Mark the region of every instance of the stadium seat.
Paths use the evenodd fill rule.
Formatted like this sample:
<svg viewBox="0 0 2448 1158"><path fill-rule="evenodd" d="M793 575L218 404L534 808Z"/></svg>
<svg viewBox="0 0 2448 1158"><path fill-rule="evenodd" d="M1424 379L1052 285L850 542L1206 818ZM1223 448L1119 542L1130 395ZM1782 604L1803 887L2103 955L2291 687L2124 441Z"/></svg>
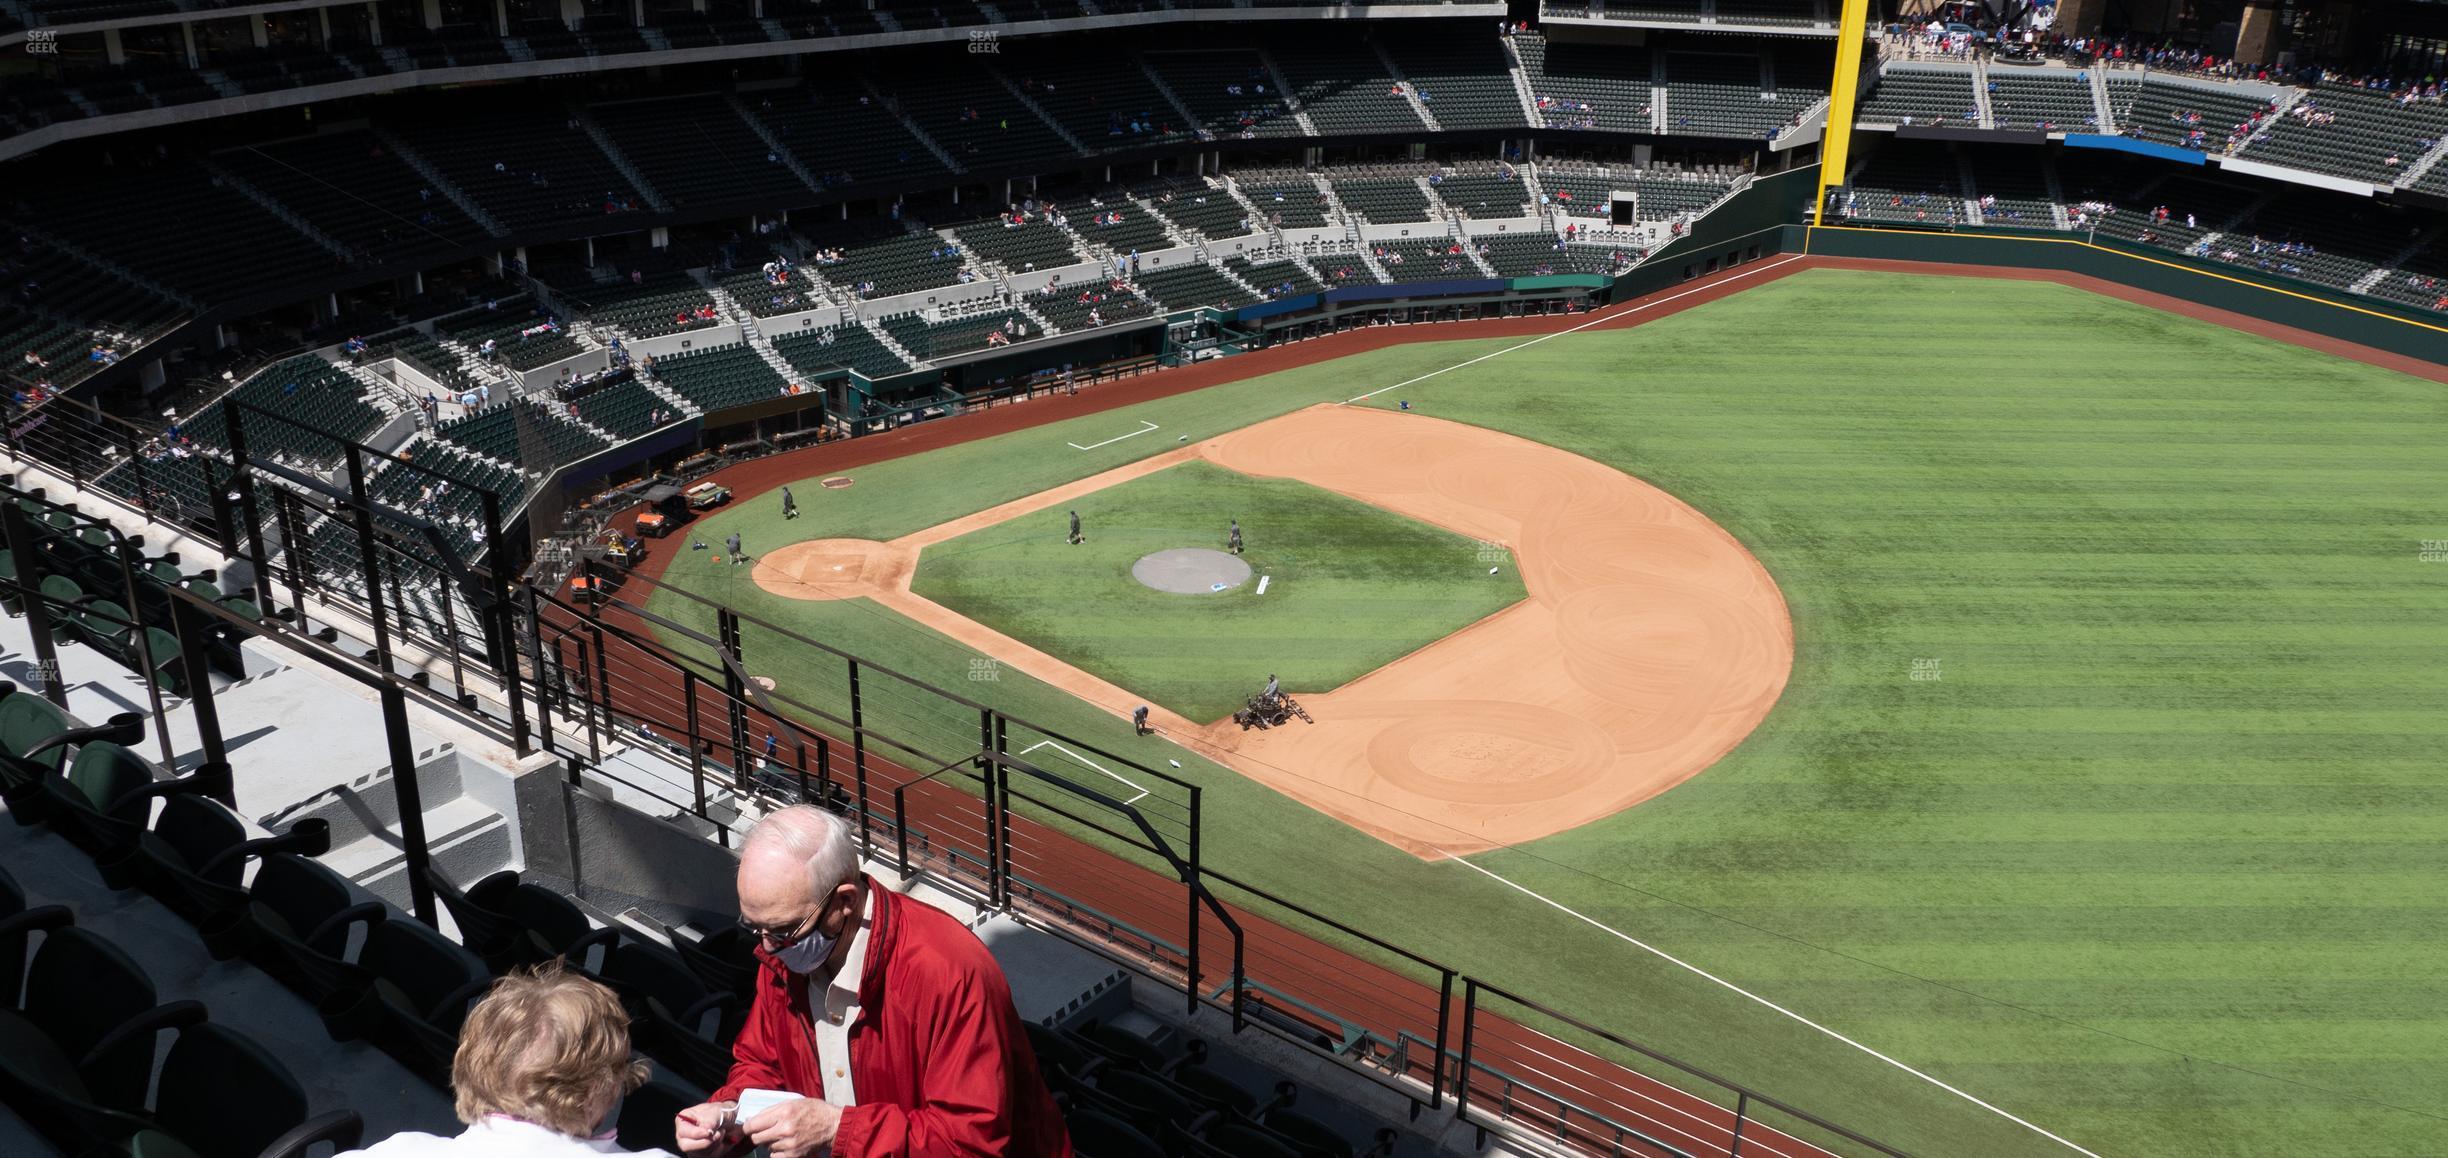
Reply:
<svg viewBox="0 0 2448 1158"><path fill-rule="evenodd" d="M669 925L664 928L673 949L710 990L733 993L745 998L754 993L756 975L760 967L754 954L756 937L734 924L694 941Z"/></svg>
<svg viewBox="0 0 2448 1158"><path fill-rule="evenodd" d="M537 965L569 952L592 931L592 925L567 897L539 886L522 882L517 870L501 870L462 890L436 872L429 881L459 929L463 944L498 975L520 967Z"/></svg>
<svg viewBox="0 0 2448 1158"><path fill-rule="evenodd" d="M139 837L133 854L142 862L136 884L188 923L199 927L234 916L247 905L249 896L242 882L247 861L276 853L316 856L330 849L330 823L311 817L297 822L286 834L250 840L240 819L219 804L195 795L176 795L165 800L150 829Z"/></svg>
<svg viewBox="0 0 2448 1158"><path fill-rule="evenodd" d="M145 827L153 798L180 794L227 795L232 774L226 762L207 762L185 776L156 779L154 767L127 747L99 741L82 746L65 774L44 781L47 806L46 824L90 856L99 856L132 848Z"/></svg>
<svg viewBox="0 0 2448 1158"><path fill-rule="evenodd" d="M85 1126L78 1108L102 1102L124 1104L143 1095L154 1056L153 1034L161 1029L202 1020L204 1009L192 1001L159 1005L151 979L124 951L102 937L72 925L66 910L54 906L41 921L22 924L0 948L0 953L20 953L26 933L39 926L46 935L23 965L24 996L0 1008L0 1091L40 1130L66 1148L74 1148Z"/></svg>
<svg viewBox="0 0 2448 1158"><path fill-rule="evenodd" d="M570 948L570 960L620 996L633 1017L633 1032L640 1050L670 1066L680 1077L700 1085L717 1086L725 1080L732 1062L729 1044L746 1012L746 995L709 989L681 958L668 948L637 939L615 926L596 931Z"/></svg>
<svg viewBox="0 0 2448 1158"><path fill-rule="evenodd" d="M218 931L266 973L315 1002L359 979L341 959L354 928L384 923L389 908L377 901L358 901L343 878L320 863L296 854L280 853L267 856L249 885L247 907L228 919L229 929L207 929L208 944Z"/></svg>
<svg viewBox="0 0 2448 1158"><path fill-rule="evenodd" d="M135 1158L300 1158L317 1145L349 1150L361 1140L362 1121L354 1111L338 1110L310 1119L307 1096L295 1077L259 1044L223 1026L201 1021L181 1024L161 1063L149 1100L142 1084L118 1097L65 1104L65 1109L99 1151Z"/></svg>
<svg viewBox="0 0 2448 1158"><path fill-rule="evenodd" d="M82 727L64 711L35 693L6 685L0 687L0 751L0 800L8 804L12 817L21 825L37 824L48 814L40 794L43 781L59 774L72 750L87 743L107 742L125 745L141 742L146 719L138 713L120 713L99 727Z"/></svg>

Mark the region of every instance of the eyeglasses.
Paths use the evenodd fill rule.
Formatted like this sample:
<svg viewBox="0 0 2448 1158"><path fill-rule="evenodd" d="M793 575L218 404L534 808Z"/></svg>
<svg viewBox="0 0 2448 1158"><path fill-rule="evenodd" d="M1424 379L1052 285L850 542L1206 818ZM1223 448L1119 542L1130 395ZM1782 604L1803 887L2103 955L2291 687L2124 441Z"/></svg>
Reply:
<svg viewBox="0 0 2448 1158"><path fill-rule="evenodd" d="M772 953L787 949L803 940L811 933L823 910L821 905L816 912L810 914L792 927L784 929L758 925L743 917L738 920L739 927L761 941Z"/></svg>

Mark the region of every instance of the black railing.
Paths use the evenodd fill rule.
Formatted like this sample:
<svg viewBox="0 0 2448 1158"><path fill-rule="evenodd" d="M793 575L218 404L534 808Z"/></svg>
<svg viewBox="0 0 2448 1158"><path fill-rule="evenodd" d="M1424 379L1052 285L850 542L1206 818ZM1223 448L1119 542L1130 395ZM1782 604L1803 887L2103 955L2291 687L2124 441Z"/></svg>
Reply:
<svg viewBox="0 0 2448 1158"><path fill-rule="evenodd" d="M175 591L182 632L204 622L271 641L380 692L392 744L413 895L420 917L432 912L427 855L402 716L409 695L470 712L524 753L537 745L589 774L617 778L607 759L626 746L670 771L619 781L705 823L728 844L717 798L818 801L857 820L865 853L926 872L1092 949L1231 1017L1236 1033L1254 1025L1408 1097L1415 1113L1448 1107L1481 1129L1563 1142L1583 1152L1802 1155L1901 1152L1203 865L1201 791L1196 784L778 626L636 576L628 580L714 622L711 633L648 610L641 598L602 593L579 606L540 586L508 583L486 560L453 562L427 549L416 518L369 493L368 451L343 439L347 483L311 486L250 461L241 422L231 422L234 464L212 459L216 531L231 557L252 557L260 621ZM839 683L791 694L758 685L741 661L749 627L757 649L786 648L839 663ZM481 640L397 610L411 587L462 593L482 621ZM456 695L430 694L422 670L403 675L392 631L454 664ZM1129 800L1067 774L1047 746L1142 789ZM310 599L340 601L356 593L368 623L309 622ZM318 559L308 545L316 525L352 530L356 548ZM12 553L40 533L13 503L6 522ZM362 653L330 646L339 627L374 636ZM19 557L17 585L39 587L41 560ZM210 680L196 681L198 720L212 713ZM1810 1140L1758 1121L1761 1107Z"/></svg>

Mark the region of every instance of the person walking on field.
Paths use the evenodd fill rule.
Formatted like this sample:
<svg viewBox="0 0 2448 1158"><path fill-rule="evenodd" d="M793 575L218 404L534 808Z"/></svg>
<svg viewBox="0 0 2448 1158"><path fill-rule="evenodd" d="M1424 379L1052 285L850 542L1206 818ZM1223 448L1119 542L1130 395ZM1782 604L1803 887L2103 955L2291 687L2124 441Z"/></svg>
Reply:
<svg viewBox="0 0 2448 1158"><path fill-rule="evenodd" d="M795 503L795 499L787 484L781 488L781 498L783 517L787 520L798 518L798 511Z"/></svg>
<svg viewBox="0 0 2448 1158"><path fill-rule="evenodd" d="M1243 552L1243 540L1241 530L1236 519L1230 521L1229 540L1229 548L1231 553L1237 556Z"/></svg>
<svg viewBox="0 0 2448 1158"><path fill-rule="evenodd" d="M726 548L732 565L736 568L743 560L744 556L741 535L735 531L726 538Z"/></svg>
<svg viewBox="0 0 2448 1158"><path fill-rule="evenodd" d="M1073 545L1084 544L1081 520L1076 510L1070 510L1069 515L1069 529L1068 542Z"/></svg>

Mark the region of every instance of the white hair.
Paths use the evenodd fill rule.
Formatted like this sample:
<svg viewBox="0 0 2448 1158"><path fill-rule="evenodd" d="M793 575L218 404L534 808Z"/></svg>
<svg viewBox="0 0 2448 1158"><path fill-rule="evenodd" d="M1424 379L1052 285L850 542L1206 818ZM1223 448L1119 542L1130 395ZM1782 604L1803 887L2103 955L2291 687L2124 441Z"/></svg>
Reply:
<svg viewBox="0 0 2448 1158"><path fill-rule="evenodd" d="M823 898L840 886L856 881L859 871L857 843L845 818L813 805L802 804L782 808L765 816L749 829L742 843L742 854L769 844L805 865L812 897Z"/></svg>

